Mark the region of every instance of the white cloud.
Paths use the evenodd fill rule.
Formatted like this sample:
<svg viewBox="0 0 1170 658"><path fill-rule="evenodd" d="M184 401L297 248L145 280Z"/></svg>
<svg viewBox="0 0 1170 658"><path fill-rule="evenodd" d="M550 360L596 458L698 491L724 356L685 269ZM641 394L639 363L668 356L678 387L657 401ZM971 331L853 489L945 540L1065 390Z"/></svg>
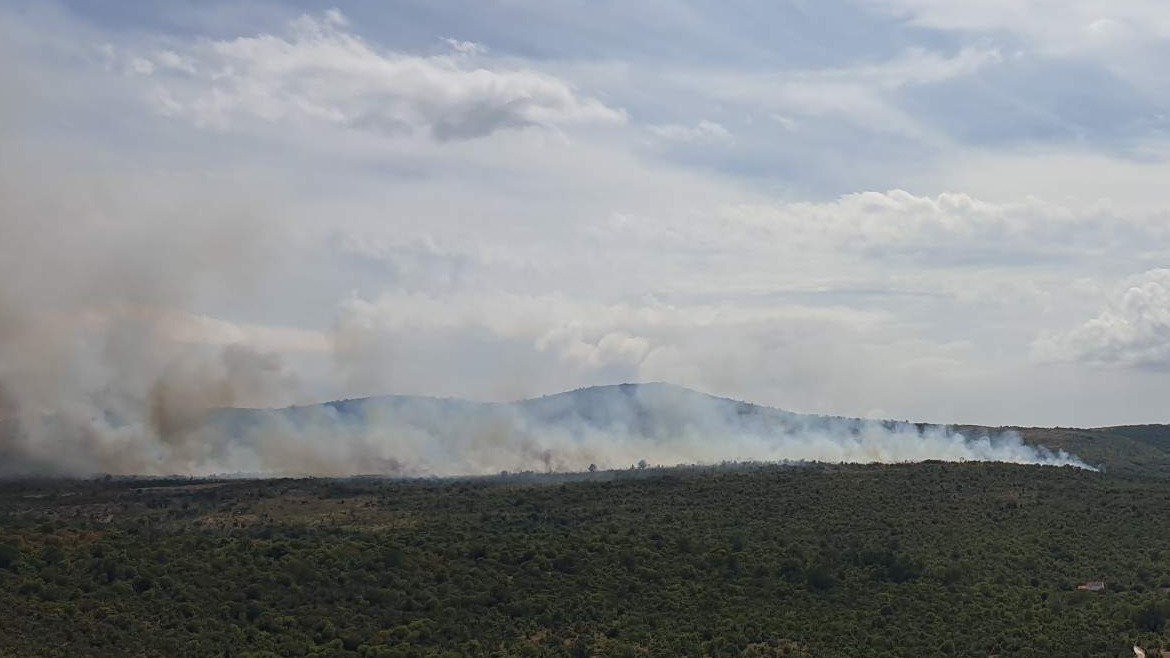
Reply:
<svg viewBox="0 0 1170 658"><path fill-rule="evenodd" d="M175 45L154 54L129 54L132 72L151 76L156 86L151 97L164 115L186 117L201 126L225 129L242 120L257 119L293 127L305 123L320 123L390 134L424 131L443 141L481 137L500 130L537 126L551 127L582 123L621 123L625 115L593 98L583 97L566 81L530 68L510 68L500 63L482 62L476 67L465 56L483 54L484 48L470 42L446 40L456 55L423 56L380 50L346 29L347 21L338 11L329 11L322 17L304 15L291 23L285 35L264 34L227 40L203 40Z"/></svg>
<svg viewBox="0 0 1170 658"><path fill-rule="evenodd" d="M736 71L679 72L669 76L670 81L714 98L786 118L782 124L787 126L794 116L836 116L877 131L898 133L935 140L940 138L892 101L892 96L902 89L934 84L965 76L1003 61L997 49L983 47L967 47L950 57L914 47L891 59L875 63L858 64L846 67L747 74Z"/></svg>
<svg viewBox="0 0 1170 658"><path fill-rule="evenodd" d="M1101 64L1118 77L1163 97L1168 79L1162 62L1167 55L1166 45L1170 35L1170 14L1161 0L979 0L957 3L934 0L871 0L870 4L921 27L1000 39L1005 37L1017 39L1027 49L1049 58L1080 59Z"/></svg>
<svg viewBox="0 0 1170 658"><path fill-rule="evenodd" d="M135 57L130 60L129 65L130 70L137 75L151 75L155 69L155 65L149 60L139 57Z"/></svg>
<svg viewBox="0 0 1170 658"><path fill-rule="evenodd" d="M444 37L443 42L454 51L463 55L472 56L486 54L489 49L485 46L476 42L459 40L454 38Z"/></svg>
<svg viewBox="0 0 1170 658"><path fill-rule="evenodd" d="M1170 269L1154 269L1127 280L1118 293L1096 317L1065 333L1044 333L1033 344L1034 355L1043 360L1080 362L1098 366L1163 370L1170 369Z"/></svg>
<svg viewBox="0 0 1170 658"><path fill-rule="evenodd" d="M882 314L794 305L700 304L672 305L649 299L639 303L594 303L557 294L525 295L503 292L431 294L386 293L373 300L352 299L343 305L333 331L339 368L352 392L392 390L495 399L534 394L602 382L666 379L710 390L738 391L781 374L761 367L761 362L791 370L790 361L800 349L802 336L862 332L881 333Z"/></svg>
<svg viewBox="0 0 1170 658"><path fill-rule="evenodd" d="M718 123L704 119L692 126L677 124L652 125L647 129L657 137L664 140L688 143L725 143L732 140L733 136L725 127Z"/></svg>
<svg viewBox="0 0 1170 658"><path fill-rule="evenodd" d="M998 267L1030 266L1055 259L1081 259L1090 254L1106 255L1125 252L1128 259L1170 242L1170 228L1159 214L1119 211L1107 205L1071 207L1036 199L1004 203L987 202L966 194L915 195L902 190L849 194L830 202L801 202L731 205L712 211L710 221L698 222L686 217L612 218L600 231L614 232L615 239L636 240L648 248L703 249L709 254L725 252L746 255L760 252L829 255L845 253L864 258L918 266L961 267L973 263Z"/></svg>
<svg viewBox="0 0 1170 658"><path fill-rule="evenodd" d="M782 114L773 112L768 115L767 117L789 131L795 131L799 126L799 122Z"/></svg>
<svg viewBox="0 0 1170 658"><path fill-rule="evenodd" d="M828 83L837 81L874 87L886 90L894 90L906 87L938 83L973 74L987 66L1003 62L998 49L985 47L965 47L951 57L919 48L911 48L892 59L874 64L859 65L843 68L807 72L796 77L810 83Z"/></svg>
<svg viewBox="0 0 1170 658"><path fill-rule="evenodd" d="M1122 2L1103 0L974 0L959 4L934 0L871 0L870 4L891 11L920 26L944 30L997 31L1019 34L1043 48L1055 52L1069 52L1094 48L1102 43L1134 38L1154 40L1170 36L1170 17L1164 4L1158 0L1126 0Z"/></svg>
<svg viewBox="0 0 1170 658"><path fill-rule="evenodd" d="M1038 149L977 149L949 154L929 172L917 177L924 187L940 187L946 189L961 189L981 198L1006 203L1029 196L1042 198L1067 207L1106 205L1128 213L1150 213L1166 209L1165 181L1170 179L1170 139L1152 137L1141 141L1142 146L1152 157L1137 159L1097 152L1081 147Z"/></svg>
<svg viewBox="0 0 1170 658"><path fill-rule="evenodd" d="M197 73L194 62L191 58L183 56L169 50L163 50L155 55L154 60L157 65L193 75Z"/></svg>

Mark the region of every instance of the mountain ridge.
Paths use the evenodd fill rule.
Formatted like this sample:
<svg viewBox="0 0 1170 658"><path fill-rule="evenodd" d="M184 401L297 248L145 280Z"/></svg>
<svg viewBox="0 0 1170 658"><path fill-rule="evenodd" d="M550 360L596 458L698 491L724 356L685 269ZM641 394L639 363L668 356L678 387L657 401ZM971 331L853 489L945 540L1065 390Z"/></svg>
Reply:
<svg viewBox="0 0 1170 658"><path fill-rule="evenodd" d="M39 428L87 449L58 469L51 454L25 451L21 426L0 427L0 433L13 439L0 444L0 457L9 456L9 472L70 472L83 472L89 464L106 463L103 472L334 474L381 472L399 475L491 474L506 471L566 472L591 468L623 468L632 465L716 464L726 462L844 462L999 461L1034 464L1086 466L1115 472L1170 477L1170 426L1150 424L1081 429L947 425L808 414L713 395L662 382L591 386L503 403L412 395L370 396L273 409L219 408L176 414L185 424L165 432L144 419L98 418L96 429L63 417L48 417ZM115 461L122 453L100 450L139 439L152 451L137 461Z"/></svg>
<svg viewBox="0 0 1170 658"><path fill-rule="evenodd" d="M1081 428L929 423L793 412L780 408L706 393L666 382L645 382L587 386L540 396L502 402L479 402L460 398L405 395L372 396L327 402L307 407L328 407L345 414L372 407L426 405L438 412L498 412L509 409L519 410L550 425L572 420L603 428L616 425L615 416L636 420L629 429L636 433L662 437L672 431L680 431L694 419L673 422L651 417L654 412L675 411L684 419L698 406L708 414L713 411L720 425L759 433L768 425L805 426L833 423L838 430L855 434L863 427L875 424L885 428L913 426L919 434L935 428L948 428L968 436L996 436L1016 432L1026 445L1054 452L1062 451L1076 455L1092 466L1123 473L1170 477L1170 424L1142 424Z"/></svg>

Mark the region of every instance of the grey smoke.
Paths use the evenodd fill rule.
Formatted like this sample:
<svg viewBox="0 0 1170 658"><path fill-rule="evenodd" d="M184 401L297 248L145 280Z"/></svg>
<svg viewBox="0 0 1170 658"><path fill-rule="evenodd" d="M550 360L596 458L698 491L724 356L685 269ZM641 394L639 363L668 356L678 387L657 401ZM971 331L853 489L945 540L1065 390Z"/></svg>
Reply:
<svg viewBox="0 0 1170 658"><path fill-rule="evenodd" d="M283 246L262 195L233 182L230 176L195 177L173 173L148 173L93 152L74 152L26 138L17 109L5 102L20 95L21 85L0 77L9 93L0 103L0 474L211 474L215 473L456 475L532 470L543 472L627 467L640 461L660 465L756 460L860 461L979 460L1080 465L1074 458L1027 447L1016 436L967 437L939 428L803 416L719 399L670 386L605 387L505 405L400 397L278 409L239 409L276 406L299 397L300 384L278 357L208 336L191 335L190 315L206 298L261 301L256 291ZM374 344L347 347L346 360L363 359L362 351L382 349Z"/></svg>
<svg viewBox="0 0 1170 658"><path fill-rule="evenodd" d="M210 409L289 398L298 387L275 357L189 335L191 312L205 298L226 298L226 291L246 297L264 276L264 265L280 247L280 236L266 220L267 212L253 191L232 184L230 177L194 176L178 172L150 171L95 151L38 141L28 116L33 100L18 107L14 99L27 99L33 88L10 76L1 77L7 92L0 105L0 475L25 473L188 472L215 457L196 435Z"/></svg>
<svg viewBox="0 0 1170 658"><path fill-rule="evenodd" d="M506 471L564 472L586 470L591 464L604 468L627 468L643 461L651 465L710 464L732 461L910 462L927 460L990 461L1086 467L1075 457L1023 444L1019 436L1008 431L994 436L966 436L943 427L805 415L714 397L665 383L595 387L514 403L477 403L460 400L402 396L363 399L277 410L230 410L216 416L214 436L231 437L232 465L250 472L279 472L291 466L274 448L294 448L298 459L331 474L382 473L408 476L490 474ZM213 471L225 465L206 464Z"/></svg>
<svg viewBox="0 0 1170 658"><path fill-rule="evenodd" d="M139 446L159 456L153 470L139 459L137 472L207 475L227 473L321 475L384 474L402 476L447 476L529 471L541 473L583 471L593 464L601 468L627 468L641 462L653 465L708 464L732 461L903 462L929 460L992 461L1085 467L1076 457L1026 445L1012 432L991 436L968 436L940 427L797 414L710 396L663 383L596 387L516 403L486 403L408 396L371 398L280 409L207 409L197 422ZM136 430L109 422L104 432L139 434ZM82 443L94 437L76 436Z"/></svg>

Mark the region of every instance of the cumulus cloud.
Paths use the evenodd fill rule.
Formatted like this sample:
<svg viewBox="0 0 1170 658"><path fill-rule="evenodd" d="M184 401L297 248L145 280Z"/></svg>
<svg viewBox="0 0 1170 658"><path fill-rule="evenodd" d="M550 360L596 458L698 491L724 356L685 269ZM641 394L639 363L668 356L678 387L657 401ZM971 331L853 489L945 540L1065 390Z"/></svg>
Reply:
<svg viewBox="0 0 1170 658"><path fill-rule="evenodd" d="M1064 333L1044 333L1033 344L1034 355L1043 360L1080 362L1096 366L1161 370L1170 369L1170 269L1154 269L1129 279L1096 317Z"/></svg>
<svg viewBox="0 0 1170 658"><path fill-rule="evenodd" d="M625 113L579 93L566 81L530 68L517 68L479 58L486 50L478 44L450 39L444 41L455 53L427 56L380 50L349 30L343 14L333 9L320 16L304 15L289 24L284 34L264 33L232 39L177 42L156 51L122 53L128 73L151 78L150 102L160 114L188 119L201 126L226 129L243 120L257 120L293 127L306 123L318 123L394 135L424 132L441 141L471 139L503 130L536 126L552 127L584 123L621 123Z"/></svg>

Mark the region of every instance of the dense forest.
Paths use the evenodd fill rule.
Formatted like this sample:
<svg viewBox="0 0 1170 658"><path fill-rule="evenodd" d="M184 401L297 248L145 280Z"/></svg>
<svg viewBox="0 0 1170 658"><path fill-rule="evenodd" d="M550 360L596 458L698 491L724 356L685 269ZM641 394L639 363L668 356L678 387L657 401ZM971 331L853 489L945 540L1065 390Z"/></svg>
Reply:
<svg viewBox="0 0 1170 658"><path fill-rule="evenodd" d="M1170 482L1164 479L1063 468L977 463L928 463L912 465L688 468L589 473L568 477L526 475L459 480L307 479L222 481L125 479L7 482L0 489L0 656L981 656L1131 656L1134 643L1151 652L1170 646Z"/></svg>

